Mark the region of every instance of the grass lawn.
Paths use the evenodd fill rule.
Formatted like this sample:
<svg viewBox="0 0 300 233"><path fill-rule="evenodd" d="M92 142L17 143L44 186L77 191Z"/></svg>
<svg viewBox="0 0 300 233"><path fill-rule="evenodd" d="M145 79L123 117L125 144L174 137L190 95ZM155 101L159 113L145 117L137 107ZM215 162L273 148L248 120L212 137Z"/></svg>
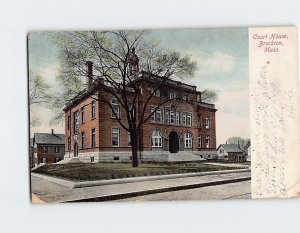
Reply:
<svg viewBox="0 0 300 233"><path fill-rule="evenodd" d="M56 164L46 165L38 168L31 172L67 179L75 181L80 181L103 180L121 178L158 175L175 174L212 171L225 170L238 169L238 168L214 165L202 163L192 162L187 163L173 164L162 163L156 164L139 164L139 168L133 168L131 164L121 163L97 163L93 164L89 163L61 164Z"/></svg>

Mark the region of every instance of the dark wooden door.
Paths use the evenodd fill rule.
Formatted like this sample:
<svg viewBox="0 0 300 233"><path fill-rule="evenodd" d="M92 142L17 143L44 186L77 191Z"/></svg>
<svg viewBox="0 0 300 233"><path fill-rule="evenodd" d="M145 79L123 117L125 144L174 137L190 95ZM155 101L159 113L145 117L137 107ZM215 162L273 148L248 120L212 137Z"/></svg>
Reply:
<svg viewBox="0 0 300 233"><path fill-rule="evenodd" d="M170 153L177 153L179 149L179 142L178 135L175 131L171 131L169 135L169 149Z"/></svg>

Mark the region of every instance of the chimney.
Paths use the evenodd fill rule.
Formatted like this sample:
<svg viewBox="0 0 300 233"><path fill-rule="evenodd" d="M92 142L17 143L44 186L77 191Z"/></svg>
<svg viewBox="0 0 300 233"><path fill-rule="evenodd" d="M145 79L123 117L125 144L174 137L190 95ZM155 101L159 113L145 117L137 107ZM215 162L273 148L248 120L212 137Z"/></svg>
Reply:
<svg viewBox="0 0 300 233"><path fill-rule="evenodd" d="M93 80L93 62L89 61L88 61L85 63L86 67L87 76L86 83L89 89Z"/></svg>
<svg viewBox="0 0 300 233"><path fill-rule="evenodd" d="M136 48L132 47L131 52L130 50L128 61L129 59L129 71L130 75L137 76L139 72L139 59L137 55L135 53L135 49Z"/></svg>
<svg viewBox="0 0 300 233"><path fill-rule="evenodd" d="M54 129L51 129L52 136L54 133Z"/></svg>

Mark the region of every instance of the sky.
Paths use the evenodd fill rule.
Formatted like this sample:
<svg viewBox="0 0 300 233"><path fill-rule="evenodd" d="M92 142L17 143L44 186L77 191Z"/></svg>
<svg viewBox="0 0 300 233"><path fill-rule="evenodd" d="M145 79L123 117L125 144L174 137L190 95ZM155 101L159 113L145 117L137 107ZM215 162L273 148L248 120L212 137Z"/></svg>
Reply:
<svg viewBox="0 0 300 233"><path fill-rule="evenodd" d="M225 143L227 139L234 136L238 136L244 138L250 138L250 119L249 98L248 65L248 32L247 28L215 28L211 29L175 29L151 30L151 36L160 41L160 47L177 51L184 55L190 55L192 60L197 62L198 69L193 77L188 77L183 80L186 83L197 86L197 90L210 89L216 91L218 97L215 103L217 109L216 116L216 126L217 146L222 143ZM47 33L39 32L29 34L28 51L29 49L29 70L40 75L47 84L51 85L53 91L58 87L55 79L61 69L58 58L59 49L55 43L48 38ZM36 132L50 132L52 128L56 133L64 133L64 123L54 124L50 120L55 116L55 112L38 105L32 106L31 114L39 118L40 122L39 126L31 128L31 135Z"/></svg>

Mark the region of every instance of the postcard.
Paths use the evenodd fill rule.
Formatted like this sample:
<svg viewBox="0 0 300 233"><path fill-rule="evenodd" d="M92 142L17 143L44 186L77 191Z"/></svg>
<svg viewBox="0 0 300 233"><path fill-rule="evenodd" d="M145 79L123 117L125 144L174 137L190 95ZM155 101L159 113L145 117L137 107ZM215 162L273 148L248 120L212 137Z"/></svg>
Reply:
<svg viewBox="0 0 300 233"><path fill-rule="evenodd" d="M298 42L297 27L214 28L130 30L68 31L41 31L28 33L28 97L30 120L29 155L32 203L52 203L126 201L222 200L235 199L284 198L300 196L300 138L298 56Z"/></svg>

